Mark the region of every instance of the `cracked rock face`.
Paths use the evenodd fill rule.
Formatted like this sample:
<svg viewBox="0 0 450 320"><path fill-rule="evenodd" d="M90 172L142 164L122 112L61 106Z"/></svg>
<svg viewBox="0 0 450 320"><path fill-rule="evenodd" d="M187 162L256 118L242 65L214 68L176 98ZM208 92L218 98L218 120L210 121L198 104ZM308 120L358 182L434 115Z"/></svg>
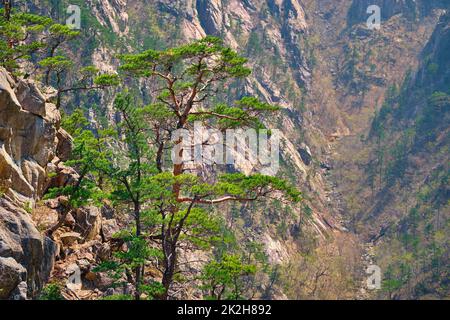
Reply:
<svg viewBox="0 0 450 320"><path fill-rule="evenodd" d="M29 212L37 200L41 198L48 183L47 165L57 156L58 134L60 120L60 113L53 104L47 102L45 97L32 81L14 81L4 69L0 69L0 249L0 298L24 298L24 292L28 292L28 297L34 296L42 287L49 276L53 265L56 246L53 241L45 237L37 230Z"/></svg>

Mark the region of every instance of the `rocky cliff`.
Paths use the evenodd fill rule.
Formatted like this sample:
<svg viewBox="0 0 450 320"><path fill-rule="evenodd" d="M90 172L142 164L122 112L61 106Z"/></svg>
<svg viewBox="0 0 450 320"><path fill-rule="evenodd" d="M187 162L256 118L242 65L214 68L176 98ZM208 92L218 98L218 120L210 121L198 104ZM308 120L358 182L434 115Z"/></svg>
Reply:
<svg viewBox="0 0 450 320"><path fill-rule="evenodd" d="M98 291L109 289L104 283L111 280L103 274L95 275L91 272L91 265L98 259L105 259L111 254L110 243L113 233L119 231L117 221L113 219L112 209L106 205L101 209L88 206L66 211L66 198L61 197L44 201L43 196L48 189L75 183L79 177L72 168L63 165L72 151L72 139L68 133L60 127L61 117L54 104L47 102L51 97L43 95L34 81L15 79L5 70L1 68L0 73L0 241L0 299L11 299L20 300L36 298L45 284L52 278L56 281L63 281L67 283L65 294L72 299L80 299L75 290L80 290L82 281L87 281L86 287L92 287L93 281ZM79 271L79 278L73 283L67 280ZM99 296L96 292L88 289L85 294ZM84 277L89 273L88 280Z"/></svg>
<svg viewBox="0 0 450 320"><path fill-rule="evenodd" d="M47 98L43 95L32 81L20 80L15 80L2 68L0 74L0 271L0 298L11 297L15 299L22 299L27 296L32 297L40 290L50 276L56 250L56 246L54 242L40 233L31 217L31 213L36 203L43 195L46 190L49 180L50 166L54 166L58 155L58 133L60 122L60 113L53 104L47 102Z"/></svg>

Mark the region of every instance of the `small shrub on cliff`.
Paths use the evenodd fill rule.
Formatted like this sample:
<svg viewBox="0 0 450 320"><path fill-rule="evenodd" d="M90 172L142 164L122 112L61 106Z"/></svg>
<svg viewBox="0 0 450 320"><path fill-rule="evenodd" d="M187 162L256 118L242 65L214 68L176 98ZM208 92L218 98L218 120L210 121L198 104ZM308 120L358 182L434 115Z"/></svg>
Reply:
<svg viewBox="0 0 450 320"><path fill-rule="evenodd" d="M207 292L206 299L213 300L231 299L234 300L244 299L244 278L255 273L256 271L256 266L252 264L248 264L244 263L242 258L237 255L230 255L226 254L218 261L213 261L207 264L204 269L201 278L203 284L201 288Z"/></svg>
<svg viewBox="0 0 450 320"><path fill-rule="evenodd" d="M39 297L39 300L65 300L61 293L61 288L59 284L55 283L50 283L45 286L42 291Z"/></svg>

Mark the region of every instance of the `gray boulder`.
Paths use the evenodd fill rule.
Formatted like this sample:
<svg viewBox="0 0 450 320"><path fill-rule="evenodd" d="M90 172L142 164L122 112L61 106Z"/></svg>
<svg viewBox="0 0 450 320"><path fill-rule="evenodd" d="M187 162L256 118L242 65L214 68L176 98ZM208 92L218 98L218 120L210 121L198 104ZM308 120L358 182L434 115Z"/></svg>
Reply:
<svg viewBox="0 0 450 320"><path fill-rule="evenodd" d="M0 299L7 299L10 295L13 290L26 278L26 269L15 260L14 258L10 257L8 258L0 257Z"/></svg>

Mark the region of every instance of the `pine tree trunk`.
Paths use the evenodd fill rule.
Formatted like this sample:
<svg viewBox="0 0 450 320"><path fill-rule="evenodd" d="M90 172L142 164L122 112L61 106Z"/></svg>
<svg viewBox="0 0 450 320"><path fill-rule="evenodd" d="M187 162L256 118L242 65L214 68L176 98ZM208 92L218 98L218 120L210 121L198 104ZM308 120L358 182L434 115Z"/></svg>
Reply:
<svg viewBox="0 0 450 320"><path fill-rule="evenodd" d="M138 265L135 269L135 300L140 300L140 287L142 275L142 266ZM135 202L134 207L135 205L134 211L136 227L136 236L139 237L141 236L140 215L140 206L139 202Z"/></svg>
<svg viewBox="0 0 450 320"><path fill-rule="evenodd" d="M176 247L169 243L168 243L164 246L165 258L165 266L162 281L163 287L164 285L165 291L164 293L161 297L162 300L167 300L168 298L168 294L171 284L172 283L175 271L176 259L177 259L176 254Z"/></svg>

